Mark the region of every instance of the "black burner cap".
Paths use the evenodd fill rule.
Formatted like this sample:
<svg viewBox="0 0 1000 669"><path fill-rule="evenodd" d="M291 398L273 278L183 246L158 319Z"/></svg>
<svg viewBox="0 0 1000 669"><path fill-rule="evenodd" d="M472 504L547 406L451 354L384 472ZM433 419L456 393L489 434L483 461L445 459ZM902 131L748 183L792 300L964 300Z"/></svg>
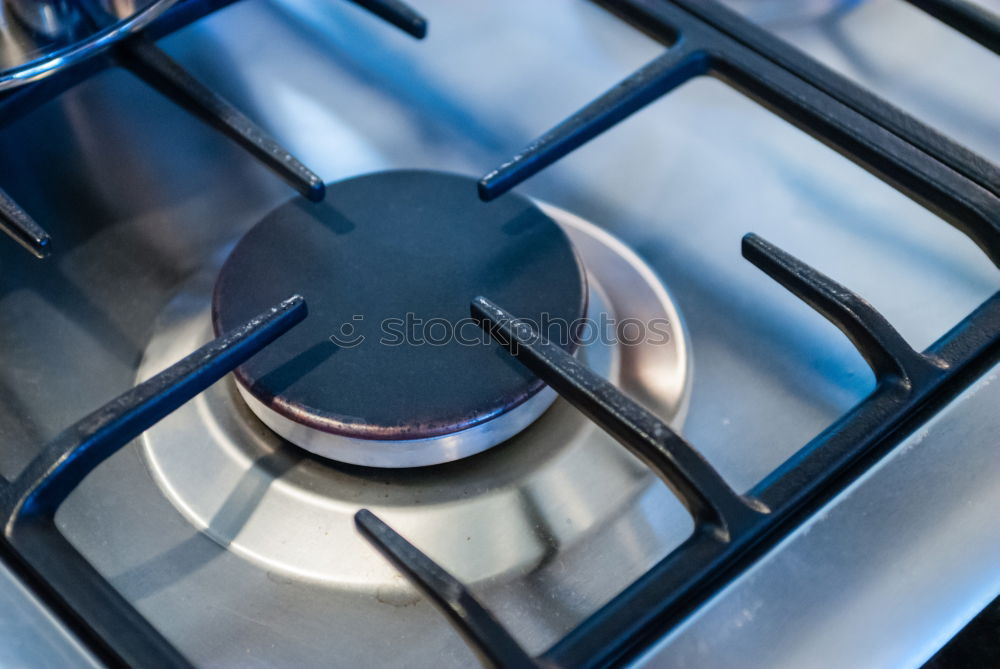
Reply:
<svg viewBox="0 0 1000 669"><path fill-rule="evenodd" d="M540 390L543 383L497 345L468 345L446 337L448 325L462 324L466 340L481 335L469 318L469 301L482 294L517 315L543 322L544 315L570 324L584 315L587 291L583 270L564 231L529 200L510 193L486 205L477 198L476 179L430 171L389 171L357 177L329 185L326 202L314 204L298 198L276 209L244 236L223 266L212 299L215 332L230 330L289 295L302 294L308 303L309 317L237 370L238 381L257 399L289 420L326 432L372 440L409 440L444 435L482 423L515 408Z"/></svg>

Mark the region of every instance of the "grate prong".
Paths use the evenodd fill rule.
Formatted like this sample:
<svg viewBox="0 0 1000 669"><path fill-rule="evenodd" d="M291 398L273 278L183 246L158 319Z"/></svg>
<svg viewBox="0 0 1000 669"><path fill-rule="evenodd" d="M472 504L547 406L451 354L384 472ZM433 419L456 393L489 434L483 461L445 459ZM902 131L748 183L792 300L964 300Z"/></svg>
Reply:
<svg viewBox="0 0 1000 669"><path fill-rule="evenodd" d="M350 0L350 1L418 39L423 39L427 33L427 22L425 18L410 6L400 0Z"/></svg>
<svg viewBox="0 0 1000 669"><path fill-rule="evenodd" d="M325 185L321 178L304 165L262 129L222 97L204 85L146 37L138 35L122 42L116 49L116 58L119 63L145 82L176 103L224 134L259 160L311 201L322 201L325 191Z"/></svg>
<svg viewBox="0 0 1000 669"><path fill-rule="evenodd" d="M452 624L473 648L487 666L508 669L537 667L536 663L486 608L474 596L465 586L367 509L361 509L355 515L355 524L363 536L370 542L448 617Z"/></svg>
<svg viewBox="0 0 1000 669"><path fill-rule="evenodd" d="M663 5L676 5L699 19L695 22L683 18L680 22L684 30L689 29L689 25L708 26L718 36L723 33L795 75L809 86L822 90L827 95L859 113L996 195L1000 197L1000 168L848 78L840 74L716 0L671 0L659 6L651 6L638 0L593 0L611 11L622 12L656 39L665 43L678 28L671 21L663 22L660 15Z"/></svg>
<svg viewBox="0 0 1000 669"><path fill-rule="evenodd" d="M11 198L4 191L0 189L0 230L24 247L38 258L44 258L49 255L51 242L49 234L43 229Z"/></svg>
<svg viewBox="0 0 1000 669"><path fill-rule="evenodd" d="M50 598L72 611L71 624L109 666L191 667L189 663L76 549L57 528L54 515L62 502L94 468L165 416L222 377L302 320L307 313L303 297L294 296L220 337L76 423L47 445L14 481L0 488L0 507L3 513L3 535L20 558L30 565L30 572L44 579L40 586Z"/></svg>
<svg viewBox="0 0 1000 669"><path fill-rule="evenodd" d="M760 505L737 494L696 450L661 420L629 398L608 381L583 365L560 347L549 342L529 324L516 318L484 297L476 297L471 304L472 316L523 364L643 461L670 487L689 510L695 521L716 527L724 538L737 527L743 527L764 510Z"/></svg>
<svg viewBox="0 0 1000 669"><path fill-rule="evenodd" d="M903 338L873 306L855 293L755 234L751 233L744 236L742 243L743 256L838 327L852 342L871 367L878 380L896 379L908 382L917 376L940 371L928 358L911 348Z"/></svg>
<svg viewBox="0 0 1000 669"><path fill-rule="evenodd" d="M969 37L996 54L1000 54L1000 17L983 7L967 0L905 0L911 4Z"/></svg>
<svg viewBox="0 0 1000 669"><path fill-rule="evenodd" d="M480 198L485 201L493 200L662 96L690 79L707 71L707 56L682 39L663 54L641 68L519 152L516 156L482 178L478 185Z"/></svg>
<svg viewBox="0 0 1000 669"><path fill-rule="evenodd" d="M70 427L49 443L10 485L1 491L7 530L22 516L50 515L73 489L98 465L140 434L259 351L305 318L307 310L304 298L295 296L273 307L245 324L221 336L159 374L120 396Z"/></svg>

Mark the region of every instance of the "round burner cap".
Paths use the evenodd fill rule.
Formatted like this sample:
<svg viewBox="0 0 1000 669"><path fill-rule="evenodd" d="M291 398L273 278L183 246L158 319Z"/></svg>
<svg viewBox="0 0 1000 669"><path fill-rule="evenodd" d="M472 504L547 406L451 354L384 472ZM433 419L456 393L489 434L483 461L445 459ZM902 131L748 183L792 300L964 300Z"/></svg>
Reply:
<svg viewBox="0 0 1000 669"><path fill-rule="evenodd" d="M330 184L326 201L315 205L298 197L275 210L243 236L225 263L215 285L212 320L217 333L233 328L292 293L306 297L310 317L237 369L238 388L256 414L281 436L319 455L356 464L386 467L420 466L453 460L484 450L521 430L545 410L555 396L542 382L495 343L484 343L485 334L469 317L470 300L484 294L513 313L540 323L575 323L586 314L586 276L564 231L529 200L511 193L488 204L478 201L475 178L428 171L387 171Z"/></svg>

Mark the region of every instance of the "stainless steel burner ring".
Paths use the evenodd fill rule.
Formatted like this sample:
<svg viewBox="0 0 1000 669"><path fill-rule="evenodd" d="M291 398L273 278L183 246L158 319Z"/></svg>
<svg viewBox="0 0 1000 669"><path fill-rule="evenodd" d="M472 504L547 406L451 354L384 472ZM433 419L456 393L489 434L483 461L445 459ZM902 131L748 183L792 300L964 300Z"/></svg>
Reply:
<svg viewBox="0 0 1000 669"><path fill-rule="evenodd" d="M195 526L222 545L284 579L326 584L337 589L370 591L381 599L404 597L407 588L389 563L371 559L371 549L353 528L353 514L362 506L374 511L469 584L504 581L551 561L555 555L588 555L575 549L598 530L618 523L647 525L650 503L663 515L663 502L637 502L649 496L669 498L669 493L636 458L563 400L557 400L539 419L508 441L479 455L438 466L412 469L373 469L330 462L294 447L265 426L244 403L230 378L213 386L143 435L140 449L154 480L177 509ZM629 249L601 229L557 208L541 205L565 229L582 258L597 308L618 318L663 319L671 325L668 344L625 346L583 346L577 355L651 410L679 428L686 410L690 375L686 333L668 294L651 270ZM195 278L164 311L137 376L142 381L212 337L208 303L215 275L207 273ZM679 523L683 526L683 509L677 504ZM593 559L608 558L605 550Z"/></svg>

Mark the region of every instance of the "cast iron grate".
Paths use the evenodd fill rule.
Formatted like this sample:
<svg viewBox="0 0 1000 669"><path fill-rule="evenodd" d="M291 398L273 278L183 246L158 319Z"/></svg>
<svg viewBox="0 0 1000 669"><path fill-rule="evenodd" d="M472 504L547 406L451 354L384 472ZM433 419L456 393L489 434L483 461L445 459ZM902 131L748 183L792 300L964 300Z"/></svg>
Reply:
<svg viewBox="0 0 1000 669"><path fill-rule="evenodd" d="M188 666L186 661L87 561L58 530L55 524L55 512L87 474L141 433L232 370L306 317L306 306L302 296L293 296L243 325L224 334L156 376L129 391L68 428L44 448L14 480L0 484L0 512L3 518L4 549L14 566L63 617L98 657L110 664L133 666Z"/></svg>
<svg viewBox="0 0 1000 669"><path fill-rule="evenodd" d="M230 139L311 201L321 201L324 196L324 181L272 137L224 98L207 87L157 46L155 40L183 27L209 13L230 4L236 0L184 0L143 30L80 63L58 71L46 78L0 94L0 127L10 123L84 79L105 68L116 66L124 67L138 78ZM0 188L0 229L40 259L50 254L51 237ZM350 0L358 5L419 39L426 35L426 20L399 0ZM89 19L98 25L105 25L95 3L85 3Z"/></svg>
<svg viewBox="0 0 1000 669"><path fill-rule="evenodd" d="M636 455L666 482L690 511L696 528L686 542L538 658L524 660L524 652L499 655L489 649L505 647L510 638L481 607L462 604L469 593L451 581L427 578L425 557L364 510L356 518L365 535L436 603L488 664L499 666L595 667L620 664L634 657L794 527L796 520L837 492L855 475L891 448L930 413L955 396L1000 356L1000 291L925 351L915 352L870 303L753 233L743 238L743 255L843 331L869 364L877 379L874 391L745 495L736 494L690 444L607 382L546 341L526 323L481 296L472 302L472 314L519 360ZM1000 169L711 0L594 0L669 47L666 52L534 142L479 182L481 198L492 200L691 78L707 75L719 78L838 151L934 212L971 238L996 264L1000 264ZM1000 53L1000 19L962 0L909 0L915 5Z"/></svg>
<svg viewBox="0 0 1000 669"><path fill-rule="evenodd" d="M918 353L862 298L752 233L743 239L743 255L842 330L868 362L877 378L874 391L745 495L733 491L697 450L651 414L487 298L475 298L471 313L520 361L650 466L686 504L696 524L689 540L539 657L531 658L464 586L365 509L355 517L360 531L442 610L488 665L589 667L619 664L635 656L791 530L799 520L837 492L1000 358L1000 291L927 349ZM669 46L667 52L540 139L480 183L482 198L494 198L694 76L709 75L722 79L848 157L936 213L974 240L995 263L1000 265L1000 169L710 0L595 0ZM6 552L19 570L103 660L130 664L184 666L187 661L93 569L53 526L54 511L86 473L168 413L228 372L306 316L302 298L292 298L237 331L226 335L91 415L59 437L14 481L0 489ZM997 52L998 20L960 0L909 0ZM186 3L149 29L146 40L189 22L227 2ZM0 103L24 104L14 95ZM5 210L18 211L2 199Z"/></svg>

